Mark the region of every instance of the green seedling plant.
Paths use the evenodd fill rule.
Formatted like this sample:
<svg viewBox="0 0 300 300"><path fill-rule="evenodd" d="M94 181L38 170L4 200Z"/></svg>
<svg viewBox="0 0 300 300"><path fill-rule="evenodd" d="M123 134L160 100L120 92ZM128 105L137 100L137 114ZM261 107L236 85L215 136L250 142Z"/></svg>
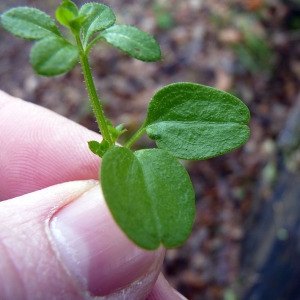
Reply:
<svg viewBox="0 0 300 300"><path fill-rule="evenodd" d="M56 10L56 20L63 26L69 29L74 37L71 41L64 37L56 23L49 15L35 8L25 7L10 8L0 16L3 27L19 38L36 41L30 53L30 61L36 73L46 76L57 76L68 72L80 61L90 101L103 139L98 141L91 141L87 144L92 152L102 158L99 174L99 178L105 199L114 219L127 236L140 247L151 250L158 248L162 244L169 249L182 244L190 234L195 216L195 195L189 175L179 160L203 160L226 153L237 148L246 142L249 136L248 122L250 117L248 108L236 97L220 90L194 83L180 82L168 85L156 92L150 101L144 123L122 146L117 143L118 137L126 131L123 125L115 126L105 117L101 102L95 87L88 58L90 52L96 43L104 41L137 59L147 62L153 62L161 59L161 49L152 36L132 26L115 24L116 20L115 14L108 6L93 2L85 4L79 8L73 1L63 0ZM156 142L158 148L152 149L130 150L135 143L144 133Z"/></svg>

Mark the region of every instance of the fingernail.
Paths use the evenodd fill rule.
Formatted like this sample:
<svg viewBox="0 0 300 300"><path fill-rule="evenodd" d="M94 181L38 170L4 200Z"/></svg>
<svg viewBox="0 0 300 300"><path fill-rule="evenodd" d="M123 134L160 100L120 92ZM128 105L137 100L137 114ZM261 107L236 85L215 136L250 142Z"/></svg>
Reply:
<svg viewBox="0 0 300 300"><path fill-rule="evenodd" d="M103 296L112 294L116 291L126 287L140 279L146 278L151 273L155 277L155 268L158 269L163 256L161 251L161 253L142 250L134 245L124 234L115 223L109 212L100 190L99 184L85 193L79 198L71 202L56 213L50 221L50 230L52 237L52 243L57 253L59 258L67 270L78 283L82 290L89 293L93 296ZM148 278L150 281L156 278Z"/></svg>

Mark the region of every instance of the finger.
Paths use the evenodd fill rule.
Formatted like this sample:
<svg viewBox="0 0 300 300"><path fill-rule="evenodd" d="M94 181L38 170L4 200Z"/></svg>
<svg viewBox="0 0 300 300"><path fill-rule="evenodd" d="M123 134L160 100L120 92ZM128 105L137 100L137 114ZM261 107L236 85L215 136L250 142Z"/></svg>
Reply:
<svg viewBox="0 0 300 300"><path fill-rule="evenodd" d="M101 140L100 135L88 130L81 126L57 114L46 109L10 96L5 93L0 91L0 196L0 200L7 199L17 196L59 183L75 180L92 179L97 179L100 159L89 150L87 142L91 140Z"/></svg>
<svg viewBox="0 0 300 300"><path fill-rule="evenodd" d="M162 300L160 299L167 300L187 300L184 296L179 293L172 287L170 285L163 275L161 274L160 274L151 292L147 298L147 300Z"/></svg>
<svg viewBox="0 0 300 300"><path fill-rule="evenodd" d="M150 292L157 278L163 260L164 250L161 248L156 251L146 251L136 247L124 235L111 218L105 203L101 195L99 185L92 181L79 181L61 184L0 203L0 299L89 299L94 296L107 296L107 299L145 299Z"/></svg>

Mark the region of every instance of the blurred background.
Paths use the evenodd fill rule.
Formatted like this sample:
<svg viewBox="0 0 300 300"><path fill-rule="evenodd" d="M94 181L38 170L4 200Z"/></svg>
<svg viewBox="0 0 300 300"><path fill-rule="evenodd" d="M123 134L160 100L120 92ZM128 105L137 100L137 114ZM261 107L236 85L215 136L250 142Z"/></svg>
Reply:
<svg viewBox="0 0 300 300"><path fill-rule="evenodd" d="M300 0L133 0L127 1L105 0L101 2L111 7L117 15L117 22L136 26L154 36L161 45L163 60L155 63L146 63L135 60L104 43L97 45L93 50L90 57L97 88L104 102L105 110L115 125L124 123L129 135L143 122L147 105L156 90L167 84L180 81L189 81L209 85L229 92L242 99L251 111L251 137L243 147L225 155L205 161L185 163L195 188L197 213L193 231L187 242L180 248L167 250L163 271L170 283L189 299L195 300L276 299L300 299L300 287L298 283L300 275L300 175L299 171L300 153L299 149L300 135ZM29 63L29 51L33 43L14 38L0 27L0 88L13 95L48 108L97 132L97 127L91 112L80 68L76 68L65 76L50 78L36 76ZM53 16L60 0L0 0L0 13L12 6L27 5L41 9ZM136 147L153 146L153 142L144 137ZM73 1L80 6L84 1Z"/></svg>

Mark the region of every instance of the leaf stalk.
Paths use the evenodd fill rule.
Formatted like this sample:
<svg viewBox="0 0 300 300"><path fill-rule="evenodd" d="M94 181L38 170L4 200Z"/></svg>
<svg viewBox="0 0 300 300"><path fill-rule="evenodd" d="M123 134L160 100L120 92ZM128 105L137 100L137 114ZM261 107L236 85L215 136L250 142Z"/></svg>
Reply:
<svg viewBox="0 0 300 300"><path fill-rule="evenodd" d="M140 129L136 132L135 133L123 146L127 148L131 148L134 143L146 132L145 124L143 124Z"/></svg>

